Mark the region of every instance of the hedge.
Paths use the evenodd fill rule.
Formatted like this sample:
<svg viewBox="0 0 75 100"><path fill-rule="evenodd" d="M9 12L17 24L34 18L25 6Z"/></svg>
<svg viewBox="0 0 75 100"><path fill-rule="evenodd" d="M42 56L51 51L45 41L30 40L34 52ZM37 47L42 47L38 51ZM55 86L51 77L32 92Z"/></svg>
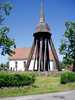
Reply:
<svg viewBox="0 0 75 100"><path fill-rule="evenodd" d="M61 74L61 84L63 84L71 82L75 82L75 73L73 72L63 72L65 73Z"/></svg>
<svg viewBox="0 0 75 100"><path fill-rule="evenodd" d="M28 73L30 74L25 73L27 74L20 73L22 74L14 73L0 73L0 88L3 87L16 87L23 86L32 85L34 83L35 79L35 75L31 73L32 74Z"/></svg>

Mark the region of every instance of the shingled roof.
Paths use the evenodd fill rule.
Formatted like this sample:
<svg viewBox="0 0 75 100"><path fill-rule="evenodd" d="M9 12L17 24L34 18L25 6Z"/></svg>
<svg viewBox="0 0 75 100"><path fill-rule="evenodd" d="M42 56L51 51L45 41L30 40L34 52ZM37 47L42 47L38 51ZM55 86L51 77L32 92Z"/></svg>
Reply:
<svg viewBox="0 0 75 100"><path fill-rule="evenodd" d="M15 50L15 54L9 57L10 60L24 60L28 58L31 48L16 48ZM53 55L50 49L49 56L51 60L55 60L54 59Z"/></svg>

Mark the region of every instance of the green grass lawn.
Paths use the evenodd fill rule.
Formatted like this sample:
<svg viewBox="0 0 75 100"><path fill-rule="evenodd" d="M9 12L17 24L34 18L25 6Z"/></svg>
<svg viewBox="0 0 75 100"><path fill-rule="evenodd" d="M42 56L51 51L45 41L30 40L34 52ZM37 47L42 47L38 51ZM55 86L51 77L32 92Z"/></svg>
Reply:
<svg viewBox="0 0 75 100"><path fill-rule="evenodd" d="M60 84L60 78L57 74L57 76L49 75L51 76L41 75L37 75L36 78L36 80L34 84L33 85L33 86L20 87L18 88L19 87L15 88L17 87L11 88L1 88L0 91L0 97L15 96L21 96L35 94L39 94L42 93L40 94L46 93L57 92L62 91L66 91L75 89L75 83L69 83L64 85Z"/></svg>

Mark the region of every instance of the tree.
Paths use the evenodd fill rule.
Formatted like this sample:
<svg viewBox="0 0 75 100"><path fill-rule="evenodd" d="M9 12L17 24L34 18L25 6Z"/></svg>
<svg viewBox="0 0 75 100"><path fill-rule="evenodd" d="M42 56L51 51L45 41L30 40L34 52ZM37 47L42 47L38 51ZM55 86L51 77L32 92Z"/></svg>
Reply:
<svg viewBox="0 0 75 100"><path fill-rule="evenodd" d="M6 71L9 70L9 63L8 62L5 64L0 64L0 72L2 70Z"/></svg>
<svg viewBox="0 0 75 100"><path fill-rule="evenodd" d="M10 11L12 10L12 5L10 3L6 3L4 4L0 4L0 45L1 55L5 55L6 54L10 55L15 52L13 51L15 47L15 43L14 40L9 37L8 34L10 30L9 29L5 24L4 26L4 21L6 17L10 15Z"/></svg>
<svg viewBox="0 0 75 100"><path fill-rule="evenodd" d="M73 71L75 71L75 22L67 22L65 23L66 29L66 30L64 34L64 38L61 44L60 48L60 52L63 56L63 62L68 65L73 65Z"/></svg>

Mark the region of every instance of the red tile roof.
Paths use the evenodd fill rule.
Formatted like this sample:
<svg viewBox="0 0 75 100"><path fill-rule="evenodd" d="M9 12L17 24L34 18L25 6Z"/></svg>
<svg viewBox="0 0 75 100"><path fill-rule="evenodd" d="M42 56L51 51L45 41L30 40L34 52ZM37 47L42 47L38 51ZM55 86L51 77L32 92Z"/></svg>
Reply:
<svg viewBox="0 0 75 100"><path fill-rule="evenodd" d="M16 48L15 50L15 54L9 57L10 60L23 60L28 58L30 51L31 48ZM51 60L55 60L54 59L53 55L50 49L49 56Z"/></svg>
<svg viewBox="0 0 75 100"><path fill-rule="evenodd" d="M20 60L27 59L30 51L30 48L16 48L15 50L15 54L9 57L10 60Z"/></svg>

